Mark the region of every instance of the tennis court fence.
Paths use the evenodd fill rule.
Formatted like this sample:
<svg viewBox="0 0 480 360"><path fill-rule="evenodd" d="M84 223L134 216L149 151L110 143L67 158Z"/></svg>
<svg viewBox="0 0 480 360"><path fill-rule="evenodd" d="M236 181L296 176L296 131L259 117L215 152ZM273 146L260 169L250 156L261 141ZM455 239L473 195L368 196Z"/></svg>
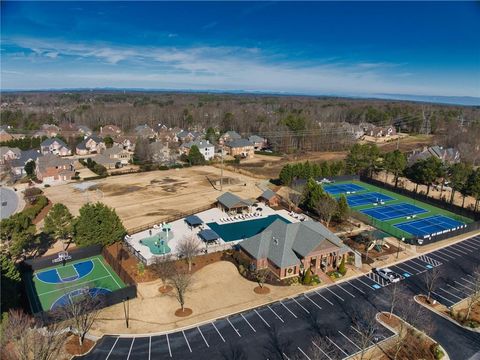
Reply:
<svg viewBox="0 0 480 360"><path fill-rule="evenodd" d="M373 179L367 176L362 175L359 177L360 181L361 181L392 192L409 197L416 200L421 201L428 204L464 217L469 218L476 221L480 221L480 212L476 212L467 208L463 208L454 204L449 203L441 200L426 196L425 194L415 193L414 191L408 190L403 188L395 187L394 186L375 179Z"/></svg>
<svg viewBox="0 0 480 360"><path fill-rule="evenodd" d="M475 231L480 231L480 221L476 221L471 223L470 223L459 229L455 230L448 230L444 233L430 236L426 238L417 238L411 239L411 243L415 245L425 245L453 237L469 233Z"/></svg>

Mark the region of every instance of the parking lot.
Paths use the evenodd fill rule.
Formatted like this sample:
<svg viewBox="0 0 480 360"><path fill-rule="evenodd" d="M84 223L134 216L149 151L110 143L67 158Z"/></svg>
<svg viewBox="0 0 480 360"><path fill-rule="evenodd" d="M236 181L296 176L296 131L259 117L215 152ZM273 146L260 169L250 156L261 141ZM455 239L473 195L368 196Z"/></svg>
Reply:
<svg viewBox="0 0 480 360"><path fill-rule="evenodd" d="M320 289L314 289L307 293L238 314L179 331L160 335L141 337L129 337L105 336L84 359L201 359L234 358L232 354L242 353L249 359L301 358L312 359L310 352L313 346L318 348L324 359L345 359L361 351L361 329L356 319L385 306L384 289L389 286L388 282L373 272L361 277ZM442 268L442 273L434 297L449 307L469 295L471 272L480 261L480 237L476 237L448 247L401 263L390 268L401 275L412 295L425 291L422 274L436 267ZM464 359L463 353L473 353L480 348L480 335L476 334L471 338L467 338L469 346L454 350L458 330L442 323L442 331L434 330L434 334L446 339L445 341L455 341L450 347L442 342L449 352L461 351L456 357L450 353L451 358ZM372 344L382 341L393 335L389 330L377 323ZM432 321L442 321L433 316ZM320 336L323 343L317 342Z"/></svg>

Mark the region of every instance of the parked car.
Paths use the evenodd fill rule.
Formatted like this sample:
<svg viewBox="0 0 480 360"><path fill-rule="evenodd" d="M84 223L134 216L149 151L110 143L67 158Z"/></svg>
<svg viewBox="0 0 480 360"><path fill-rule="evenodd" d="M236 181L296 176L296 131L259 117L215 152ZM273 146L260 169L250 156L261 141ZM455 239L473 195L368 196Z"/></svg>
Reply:
<svg viewBox="0 0 480 360"><path fill-rule="evenodd" d="M392 271L391 269L387 268L383 268L381 269L375 269L375 271L379 276L388 281L392 283L395 283L400 281L401 279L400 275Z"/></svg>

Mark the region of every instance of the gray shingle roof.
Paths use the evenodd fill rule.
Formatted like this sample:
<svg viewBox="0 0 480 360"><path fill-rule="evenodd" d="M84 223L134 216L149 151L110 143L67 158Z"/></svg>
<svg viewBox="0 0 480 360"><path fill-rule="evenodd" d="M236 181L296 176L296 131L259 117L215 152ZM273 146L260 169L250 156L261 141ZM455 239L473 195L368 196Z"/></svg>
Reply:
<svg viewBox="0 0 480 360"><path fill-rule="evenodd" d="M1 146L3 147L0 147L0 156L3 157L8 151L12 151L17 157L21 155L21 151L20 149L15 147L15 148L5 146Z"/></svg>
<svg viewBox="0 0 480 360"><path fill-rule="evenodd" d="M308 221L288 224L278 218L262 232L240 243L241 247L256 259L267 258L278 267L283 268L300 264L300 260L319 248L338 247L341 255L350 250L338 237L319 223L314 221Z"/></svg>
<svg viewBox="0 0 480 360"><path fill-rule="evenodd" d="M25 166L27 162L32 161L36 161L39 156L40 158L41 154L36 150L27 150L25 151L21 151L20 158L16 159L12 162L14 167L18 167Z"/></svg>
<svg viewBox="0 0 480 360"><path fill-rule="evenodd" d="M229 142L225 145L232 148L243 147L253 146L253 144L249 141L246 139L240 138L242 139L236 139Z"/></svg>
<svg viewBox="0 0 480 360"><path fill-rule="evenodd" d="M66 165L69 165L73 167L73 160L60 157L56 155L52 154L47 154L43 156L39 156L37 160L39 169L43 172L44 171L49 167L58 167Z"/></svg>
<svg viewBox="0 0 480 360"><path fill-rule="evenodd" d="M268 189L266 190L262 193L260 197L264 198L265 199L269 200L275 196L276 196L276 193L271 190L272 189Z"/></svg>
<svg viewBox="0 0 480 360"><path fill-rule="evenodd" d="M241 134L240 136L236 131L228 131L221 137L227 137L231 139L239 139L241 138Z"/></svg>
<svg viewBox="0 0 480 360"><path fill-rule="evenodd" d="M250 206L254 203L253 202L249 200L245 200L229 192L226 192L217 198L218 203L219 202L224 206L229 209L234 207L238 205L246 206Z"/></svg>
<svg viewBox="0 0 480 360"><path fill-rule="evenodd" d="M182 146L190 149L193 145L196 145L199 149L208 148L214 147L214 145L210 143L206 140L196 140L191 142L183 144Z"/></svg>
<svg viewBox="0 0 480 360"><path fill-rule="evenodd" d="M46 147L51 145L55 142L59 143L62 146L66 148L68 148L68 147L61 139L54 137L52 138L51 138L44 140L41 144L42 147Z"/></svg>
<svg viewBox="0 0 480 360"><path fill-rule="evenodd" d="M257 135L251 135L250 137L249 135L248 141L249 141L253 143L260 143L264 141L264 138L261 137Z"/></svg>

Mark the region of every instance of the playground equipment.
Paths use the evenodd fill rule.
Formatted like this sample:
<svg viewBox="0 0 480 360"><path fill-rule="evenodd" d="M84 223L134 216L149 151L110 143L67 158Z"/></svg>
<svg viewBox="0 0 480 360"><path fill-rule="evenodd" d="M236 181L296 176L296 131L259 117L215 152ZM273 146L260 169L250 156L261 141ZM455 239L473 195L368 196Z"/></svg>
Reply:
<svg viewBox="0 0 480 360"><path fill-rule="evenodd" d="M382 249L382 247L385 247L387 249L391 248L390 247L386 242L384 239L376 239L372 241L371 242L367 248L368 251L372 250L374 247L379 253Z"/></svg>

